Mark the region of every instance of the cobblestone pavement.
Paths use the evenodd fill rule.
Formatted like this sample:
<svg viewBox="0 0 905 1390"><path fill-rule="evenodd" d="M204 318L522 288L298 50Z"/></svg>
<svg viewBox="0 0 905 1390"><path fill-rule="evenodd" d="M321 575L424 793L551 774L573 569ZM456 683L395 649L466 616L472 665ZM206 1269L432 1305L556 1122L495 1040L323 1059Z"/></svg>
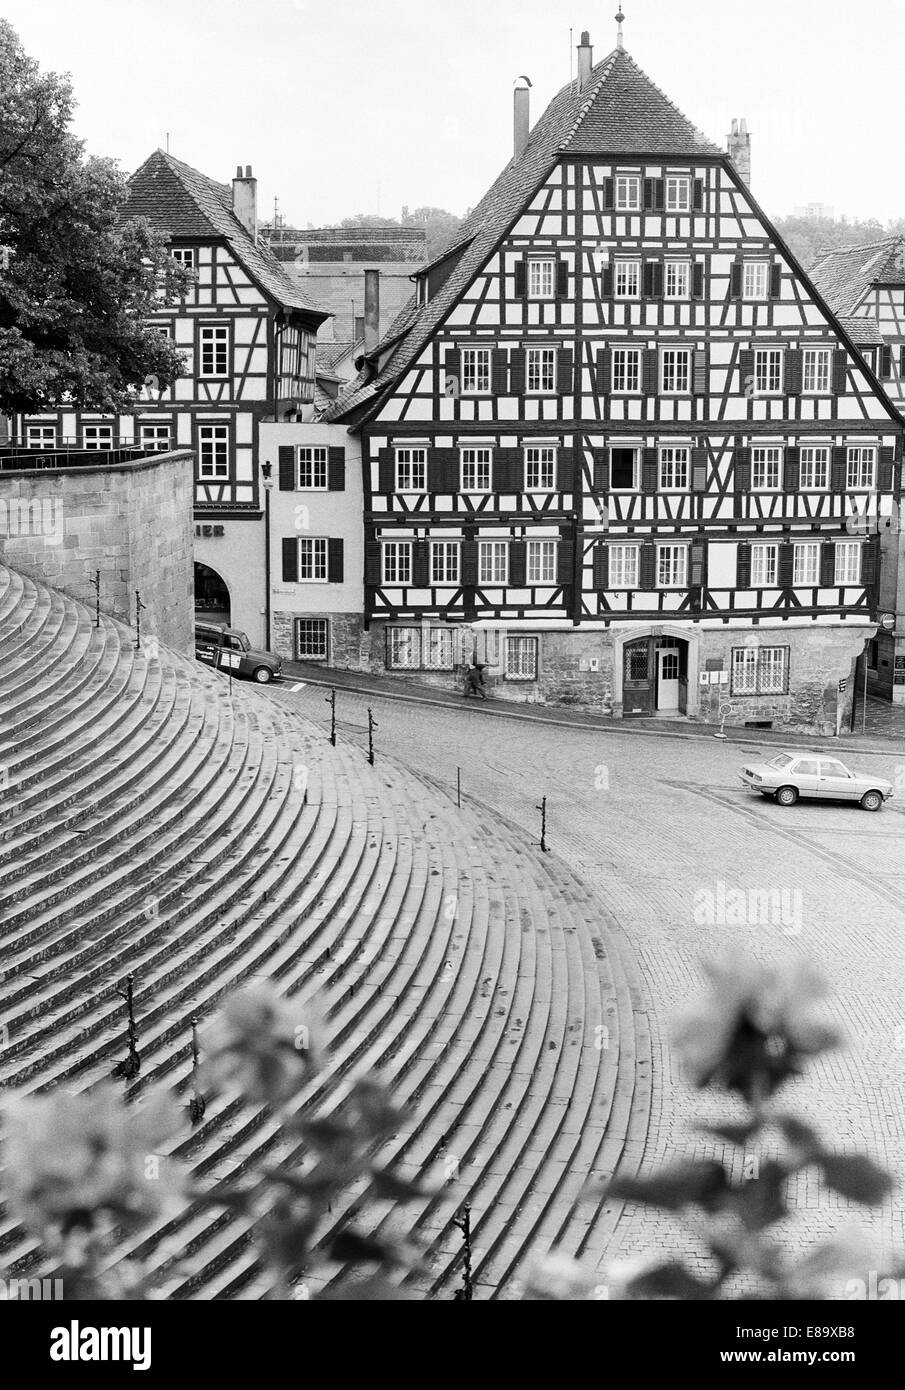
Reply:
<svg viewBox="0 0 905 1390"><path fill-rule="evenodd" d="M458 765L464 793L497 808L535 834L539 830L538 801L548 796L548 844L595 887L634 949L639 981L637 1007L649 1014L653 1049L653 1107L642 1160L645 1169L702 1149L690 1123L713 1112L713 1102L690 1091L679 1075L667 1042L671 1016L701 983L700 958L733 941L764 961L805 955L818 961L834 990L832 1009L849 1038L847 1050L828 1055L788 1094L791 1102L843 1150L866 1150L901 1178L905 1171L905 790L878 815L843 805L801 803L788 811L752 795L737 780L742 762L774 745L627 736L492 719L478 706L432 708L340 691L337 697L338 737L361 742L370 703L377 721L376 747L446 783L454 796ZM861 1225L881 1247L905 1249L903 1207L892 1202L876 1212L852 1206L808 1177L795 1193L796 1213L781 1234L792 1250L845 1225ZM661 1213L628 1207L620 1220L610 1255L672 1250L703 1263L693 1235ZM766 890L777 907L746 926L701 922L695 895L711 893L717 905L721 889ZM321 724L329 717L322 686L289 687L274 695ZM863 755L864 767L905 786L905 755ZM740 1165L740 1153L728 1148L723 1157ZM853 750L842 750L855 770L860 764Z"/></svg>

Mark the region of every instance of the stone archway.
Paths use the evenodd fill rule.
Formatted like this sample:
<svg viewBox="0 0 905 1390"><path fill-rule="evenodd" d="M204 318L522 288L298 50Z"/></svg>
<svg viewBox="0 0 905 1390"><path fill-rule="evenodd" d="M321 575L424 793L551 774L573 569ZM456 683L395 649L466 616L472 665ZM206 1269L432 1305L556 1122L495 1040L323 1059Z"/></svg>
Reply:
<svg viewBox="0 0 905 1390"><path fill-rule="evenodd" d="M621 718L644 715L652 717L673 712L695 717L699 706L699 657L700 635L696 630L676 624L642 624L614 633L613 692L614 713ZM674 696L667 698L661 680L667 673L663 652L676 652L675 669L669 668L668 673L677 683ZM662 697L658 702L658 688Z"/></svg>
<svg viewBox="0 0 905 1390"><path fill-rule="evenodd" d="M220 574L208 566L196 561L194 565L194 601L196 618L211 622L231 624L231 601L228 587Z"/></svg>

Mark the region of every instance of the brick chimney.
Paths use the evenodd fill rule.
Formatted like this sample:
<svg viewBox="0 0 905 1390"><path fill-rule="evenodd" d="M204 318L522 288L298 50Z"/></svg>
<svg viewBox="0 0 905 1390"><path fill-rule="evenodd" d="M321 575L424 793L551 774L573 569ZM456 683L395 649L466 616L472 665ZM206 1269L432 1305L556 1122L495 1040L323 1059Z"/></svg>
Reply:
<svg viewBox="0 0 905 1390"><path fill-rule="evenodd" d="M236 175L233 181L233 210L235 215L257 243L258 236L257 201L257 181L252 174L252 167L247 165L243 176L242 166L237 166Z"/></svg>
<svg viewBox="0 0 905 1390"><path fill-rule="evenodd" d="M365 282L364 293L364 354L369 355L375 351L380 338L380 298L379 279L380 273L378 269L366 269L364 273Z"/></svg>
<svg viewBox="0 0 905 1390"><path fill-rule="evenodd" d="M526 82L528 86L516 87L514 91L514 158L519 158L526 148L530 133L530 82L528 78L523 77L517 80Z"/></svg>
<svg viewBox="0 0 905 1390"><path fill-rule="evenodd" d="M751 138L747 128L746 118L732 120L731 132L728 137L727 146L729 156L735 166L737 172L744 183L749 187L751 180Z"/></svg>
<svg viewBox="0 0 905 1390"><path fill-rule="evenodd" d="M588 31L582 31L581 36L581 41L577 48L578 60L578 68L577 73L579 90L583 90L589 79L593 63L593 52Z"/></svg>

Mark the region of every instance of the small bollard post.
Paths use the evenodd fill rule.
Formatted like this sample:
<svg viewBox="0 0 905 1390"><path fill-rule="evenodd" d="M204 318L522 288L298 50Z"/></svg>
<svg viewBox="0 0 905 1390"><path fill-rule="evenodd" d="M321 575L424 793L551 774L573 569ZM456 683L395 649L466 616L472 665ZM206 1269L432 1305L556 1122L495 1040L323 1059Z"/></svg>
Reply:
<svg viewBox="0 0 905 1390"><path fill-rule="evenodd" d="M372 709L368 706L368 760L370 765L374 766L374 754L373 733L379 727L373 716Z"/></svg>
<svg viewBox="0 0 905 1390"><path fill-rule="evenodd" d="M325 698L325 702L329 703L331 707L331 717L330 740L332 746L336 747L336 691L333 687L329 696Z"/></svg>
<svg viewBox="0 0 905 1390"><path fill-rule="evenodd" d="M137 1049L137 1031L134 1013L134 977L131 972L126 979L125 988L118 991L126 1001L127 1011L127 1025L128 1053L126 1059L115 1067L112 1074L116 1078L120 1078L130 1081L137 1075L140 1069L140 1056Z"/></svg>
<svg viewBox="0 0 905 1390"><path fill-rule="evenodd" d="M135 590L136 608L136 650L141 650L140 612L147 606L141 601L140 591Z"/></svg>
<svg viewBox="0 0 905 1390"><path fill-rule="evenodd" d="M95 627L100 629L100 599L101 577L101 570L96 570L94 579L90 581L96 590L96 612Z"/></svg>
<svg viewBox="0 0 905 1390"><path fill-rule="evenodd" d="M463 1283L462 1288L456 1291L454 1297L454 1301L473 1301L472 1260L470 1205L465 1204L461 1210L463 1215L454 1218L453 1223L462 1233L464 1254Z"/></svg>
<svg viewBox="0 0 905 1390"><path fill-rule="evenodd" d="M461 809L461 768L457 766L457 807Z"/></svg>
<svg viewBox="0 0 905 1390"><path fill-rule="evenodd" d="M197 1035L197 1018L192 1016L191 1023L192 1047L192 1084L193 1092L189 1105L190 1124L194 1126L199 1123L204 1116L206 1108L206 1102L199 1088L198 1079L199 1053Z"/></svg>
<svg viewBox="0 0 905 1390"><path fill-rule="evenodd" d="M544 796L540 805L535 808L541 812L541 830L540 845L541 851L545 853L549 851L546 841L546 797Z"/></svg>

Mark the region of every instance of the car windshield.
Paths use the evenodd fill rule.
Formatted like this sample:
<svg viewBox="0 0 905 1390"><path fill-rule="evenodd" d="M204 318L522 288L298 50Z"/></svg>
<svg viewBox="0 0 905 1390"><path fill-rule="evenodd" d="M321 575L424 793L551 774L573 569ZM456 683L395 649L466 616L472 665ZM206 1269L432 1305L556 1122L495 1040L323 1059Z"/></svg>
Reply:
<svg viewBox="0 0 905 1390"><path fill-rule="evenodd" d="M250 643L248 637L243 633L239 633L234 636L233 643L241 650L246 652L250 650Z"/></svg>
<svg viewBox="0 0 905 1390"><path fill-rule="evenodd" d="M779 769L784 769L790 766L793 760L789 755L779 755L769 762L768 766Z"/></svg>

